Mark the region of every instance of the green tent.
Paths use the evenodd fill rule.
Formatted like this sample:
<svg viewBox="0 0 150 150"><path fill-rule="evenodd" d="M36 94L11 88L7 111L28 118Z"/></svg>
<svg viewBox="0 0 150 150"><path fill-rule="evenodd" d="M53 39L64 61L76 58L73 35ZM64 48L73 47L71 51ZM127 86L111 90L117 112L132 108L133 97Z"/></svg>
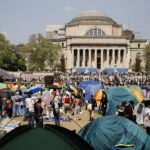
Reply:
<svg viewBox="0 0 150 150"><path fill-rule="evenodd" d="M131 90L134 90L132 89L137 90L144 98L144 93L142 89L138 86L134 85L128 85L127 88Z"/></svg>
<svg viewBox="0 0 150 150"><path fill-rule="evenodd" d="M44 150L81 150L85 149L89 150L92 149L84 140L72 131L70 131L64 128L52 125L47 125L43 128L37 128L31 129L27 126L22 126L17 128L9 133L0 140L0 150Z"/></svg>
<svg viewBox="0 0 150 150"><path fill-rule="evenodd" d="M132 100L133 101L134 101L135 106L138 102L138 100L135 95L131 92L130 91L129 89L122 87L112 87L114 88L110 88L106 90L103 91L106 93L108 101L109 106L108 109L107 115L114 115L117 110L116 107L117 105L121 105L123 101L127 101L128 102Z"/></svg>

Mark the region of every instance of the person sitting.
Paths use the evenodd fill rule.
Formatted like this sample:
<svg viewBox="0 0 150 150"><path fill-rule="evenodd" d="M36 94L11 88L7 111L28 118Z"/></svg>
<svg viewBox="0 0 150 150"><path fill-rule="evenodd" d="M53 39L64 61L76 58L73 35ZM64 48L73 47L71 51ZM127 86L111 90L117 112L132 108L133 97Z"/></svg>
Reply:
<svg viewBox="0 0 150 150"><path fill-rule="evenodd" d="M121 106L119 105L117 105L116 108L117 108L117 112L114 114L117 116L124 116L124 113Z"/></svg>

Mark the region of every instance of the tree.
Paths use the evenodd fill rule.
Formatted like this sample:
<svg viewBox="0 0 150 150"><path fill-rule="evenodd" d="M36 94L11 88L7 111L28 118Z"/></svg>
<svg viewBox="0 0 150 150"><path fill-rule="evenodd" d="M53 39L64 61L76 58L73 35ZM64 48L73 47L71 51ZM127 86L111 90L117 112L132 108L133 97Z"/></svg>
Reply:
<svg viewBox="0 0 150 150"><path fill-rule="evenodd" d="M146 71L150 71L150 44L148 45L147 45L144 51L145 65L145 69Z"/></svg>
<svg viewBox="0 0 150 150"><path fill-rule="evenodd" d="M53 67L54 63L58 60L59 55L60 47L58 44L54 44L49 40L45 38L40 34L32 34L29 39L29 41L25 46L23 50L23 55L29 57L29 70L32 71L41 71L45 70L47 65L50 65L48 66Z"/></svg>
<svg viewBox="0 0 150 150"><path fill-rule="evenodd" d="M136 56L135 64L134 64L131 66L133 71L138 72L142 71L143 67L142 69L141 62L142 62L141 58L137 55Z"/></svg>
<svg viewBox="0 0 150 150"><path fill-rule="evenodd" d="M21 70L25 71L26 70L25 61L22 56L18 53L16 52L15 47L13 44L9 44L11 43L7 40L6 39L4 35L0 33L0 68L11 71L16 71Z"/></svg>

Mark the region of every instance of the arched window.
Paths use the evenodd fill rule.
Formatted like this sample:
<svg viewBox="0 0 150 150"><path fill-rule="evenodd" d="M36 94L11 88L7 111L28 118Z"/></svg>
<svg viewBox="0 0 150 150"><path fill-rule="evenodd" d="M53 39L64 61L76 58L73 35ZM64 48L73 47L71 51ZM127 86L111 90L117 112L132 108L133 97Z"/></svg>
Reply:
<svg viewBox="0 0 150 150"><path fill-rule="evenodd" d="M100 30L101 29L93 28L95 29L91 29L84 35L87 36L101 36L105 35L104 31Z"/></svg>

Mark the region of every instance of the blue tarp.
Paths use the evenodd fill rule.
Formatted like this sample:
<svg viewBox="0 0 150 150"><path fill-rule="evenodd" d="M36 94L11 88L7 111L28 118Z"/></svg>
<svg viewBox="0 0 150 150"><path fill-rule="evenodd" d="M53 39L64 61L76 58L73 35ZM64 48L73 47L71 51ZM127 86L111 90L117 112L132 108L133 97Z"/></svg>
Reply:
<svg viewBox="0 0 150 150"><path fill-rule="evenodd" d="M85 91L85 100L89 100L92 94L94 96L96 92L100 89L104 89L104 87L101 83L94 81L88 80L90 81L81 82L78 87L79 88L83 88Z"/></svg>
<svg viewBox="0 0 150 150"><path fill-rule="evenodd" d="M121 73L126 73L128 71L124 68L107 68L105 69L108 75L109 74L112 75L110 74L115 74L116 72Z"/></svg>
<svg viewBox="0 0 150 150"><path fill-rule="evenodd" d="M117 110L116 107L117 105L121 105L123 101L127 101L128 102L132 100L133 102L134 100L135 106L138 102L135 96L131 92L124 88L120 87L113 87L115 88L111 88L104 91L106 93L109 105L109 106L108 110L107 115L114 115Z"/></svg>
<svg viewBox="0 0 150 150"><path fill-rule="evenodd" d="M92 72L95 73L99 71L95 68L78 68L77 67L76 72L84 73L88 72Z"/></svg>
<svg viewBox="0 0 150 150"><path fill-rule="evenodd" d="M78 135L82 137L86 142L94 148L94 150L121 150L121 148L118 148L114 146L118 144L131 145L135 145L135 147L131 147L123 148L125 150L149 150L150 148L149 144L150 142L150 136L145 132L141 128L131 121L123 117L117 116L107 116L100 118L93 121L88 124L79 131Z"/></svg>

